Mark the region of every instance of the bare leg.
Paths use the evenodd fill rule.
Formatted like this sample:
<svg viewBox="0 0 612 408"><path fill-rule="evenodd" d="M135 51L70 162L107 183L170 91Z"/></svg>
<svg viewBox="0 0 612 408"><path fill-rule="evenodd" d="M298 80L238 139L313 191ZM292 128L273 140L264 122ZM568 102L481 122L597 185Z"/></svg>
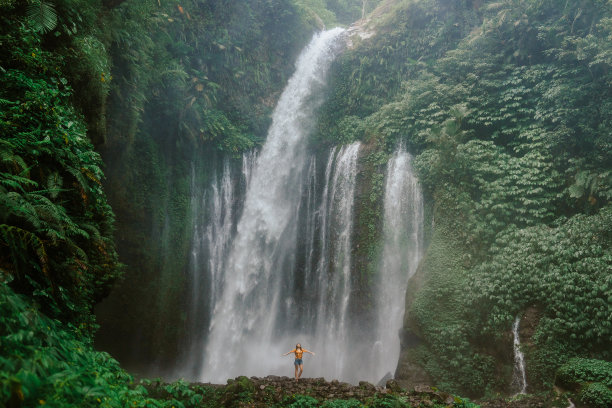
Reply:
<svg viewBox="0 0 612 408"><path fill-rule="evenodd" d="M299 377L298 372L298 365L296 364L294 364L295 370L295 380L297 381Z"/></svg>
<svg viewBox="0 0 612 408"><path fill-rule="evenodd" d="M303 370L303 364L300 364L299 367L299 374L297 374L297 378L300 378L302 374ZM297 366L296 368L296 374L297 372Z"/></svg>

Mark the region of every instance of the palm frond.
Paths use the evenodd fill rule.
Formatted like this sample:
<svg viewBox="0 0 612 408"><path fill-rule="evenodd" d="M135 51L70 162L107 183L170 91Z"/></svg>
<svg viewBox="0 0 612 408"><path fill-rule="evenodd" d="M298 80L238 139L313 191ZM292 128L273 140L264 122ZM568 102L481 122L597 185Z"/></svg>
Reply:
<svg viewBox="0 0 612 408"><path fill-rule="evenodd" d="M52 31L57 26L57 15L54 4L44 0L34 0L27 6L27 17L32 23L35 30L45 33Z"/></svg>

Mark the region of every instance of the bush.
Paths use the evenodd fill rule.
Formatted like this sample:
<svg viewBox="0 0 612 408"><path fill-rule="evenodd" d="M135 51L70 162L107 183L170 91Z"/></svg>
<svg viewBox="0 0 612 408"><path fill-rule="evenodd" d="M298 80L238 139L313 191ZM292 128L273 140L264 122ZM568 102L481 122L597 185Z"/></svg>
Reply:
<svg viewBox="0 0 612 408"><path fill-rule="evenodd" d="M47 308L44 312L93 329L91 310L94 303L106 295L120 271L113 239L114 215L107 201L102 185L104 178L101 159L89 140L85 123L72 104L73 90L63 72L64 63L60 56L44 49L42 40L36 33L22 25L12 31L4 31L16 21L3 16L0 41L3 45L0 57L3 66L0 71L0 261L5 273L13 277L11 285L18 292L32 295Z"/></svg>
<svg viewBox="0 0 612 408"><path fill-rule="evenodd" d="M147 392L142 387L134 386L132 377L119 367L119 363L106 353L93 350L91 343L79 339L73 330L67 329L57 321L49 318L42 314L21 296L17 295L4 283L0 283L0 369L0 405L4 406L9 400L16 401L25 406L35 406L47 404L57 407L117 407L125 404L134 405L143 404L147 397ZM163 406L157 403L150 406Z"/></svg>
<svg viewBox="0 0 612 408"><path fill-rule="evenodd" d="M579 399L582 403L586 404L590 407L595 408L608 408L612 406L612 390L605 385L601 383L592 383L587 385L580 391L579 395Z"/></svg>
<svg viewBox="0 0 612 408"><path fill-rule="evenodd" d="M580 383L591 382L597 382L612 388L612 362L594 359L578 358L573 358L558 369L556 375L556 382L562 386L571 389L576 389Z"/></svg>
<svg viewBox="0 0 612 408"><path fill-rule="evenodd" d="M366 404L366 407L371 408L401 408L410 407L410 404L408 404L399 397L394 395L386 394L377 394L373 399Z"/></svg>
<svg viewBox="0 0 612 408"><path fill-rule="evenodd" d="M357 400L353 399L345 400L337 399L335 400L327 401L322 404L320 408L363 408L364 406L362 403Z"/></svg>
<svg viewBox="0 0 612 408"><path fill-rule="evenodd" d="M291 402L287 405L283 405L292 408L315 408L319 406L318 400L310 396L302 395L297 395L290 398Z"/></svg>

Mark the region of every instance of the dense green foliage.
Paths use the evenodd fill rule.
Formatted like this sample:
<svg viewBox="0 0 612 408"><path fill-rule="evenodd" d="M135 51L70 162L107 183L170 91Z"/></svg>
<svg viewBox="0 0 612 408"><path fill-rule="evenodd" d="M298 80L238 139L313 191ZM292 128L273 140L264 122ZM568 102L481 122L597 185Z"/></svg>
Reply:
<svg viewBox="0 0 612 408"><path fill-rule="evenodd" d="M584 386L581 390L579 394L579 398L580 402L588 406L596 408L603 408L608 407L612 405L612 390L604 385L600 383L592 383Z"/></svg>
<svg viewBox="0 0 612 408"><path fill-rule="evenodd" d="M609 1L497 1L391 1L371 25L377 36L360 41L335 64L330 99L322 109L322 119L316 142L323 145L360 139L388 154L400 143L410 147L435 221L428 252L414 283L420 285L406 319L406 330L423 341L409 352L442 388L477 395L509 388L512 371L507 334L514 317L533 307L538 313L527 351L528 381L533 389L552 386L555 370L573 355L610 360L612 289L609 272L612 267L610 209L612 148L609 128L611 87L612 5Z"/></svg>
<svg viewBox="0 0 612 408"><path fill-rule="evenodd" d="M94 351L91 342L84 339L72 329L67 329L61 322L46 317L27 300L16 294L3 282L0 286L0 333L4 333L0 339L0 402L12 407L49 405L55 407L127 407L138 406L161 407L181 406L174 399L164 400L156 400L149 397L144 387L134 384L132 377L119 367L119 364L106 353Z"/></svg>
<svg viewBox="0 0 612 408"><path fill-rule="evenodd" d="M573 358L560 367L556 374L556 382L568 388L572 388L581 383L588 382L600 382L608 387L612 387L612 363L599 360L579 358Z"/></svg>
<svg viewBox="0 0 612 408"><path fill-rule="evenodd" d="M0 65L0 267L5 279L11 276L11 286L20 292L32 295L50 314L79 324L84 330L92 330L91 310L94 302L105 296L119 272L117 257L112 237L114 216L102 188L101 160L88 139L85 122L73 104L74 93L66 77L66 60L46 49L40 35L10 12L2 17Z"/></svg>
<svg viewBox="0 0 612 408"><path fill-rule="evenodd" d="M609 205L594 216L577 215L557 227L540 226L511 231L500 235L491 249L492 257L477 267L472 285L475 294L472 300L482 311L488 311L479 318L485 325L482 331L494 333L502 331L504 326L508 326L514 317L531 305L535 305L543 315L538 324L538 330L533 340L540 348L545 348L548 352L536 351L537 361L532 368L532 378L552 378L554 369L573 355L591 355L610 359L610 340L612 336L612 323L609 318L612 313L612 277L609 271L612 260L609 245L612 239L612 209Z"/></svg>

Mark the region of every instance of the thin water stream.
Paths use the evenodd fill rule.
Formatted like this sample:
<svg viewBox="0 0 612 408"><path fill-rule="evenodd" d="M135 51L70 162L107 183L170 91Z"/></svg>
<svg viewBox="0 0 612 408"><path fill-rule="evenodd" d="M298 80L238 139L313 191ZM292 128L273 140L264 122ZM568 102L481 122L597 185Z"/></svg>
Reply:
<svg viewBox="0 0 612 408"><path fill-rule="evenodd" d="M514 367L513 383L518 390L518 394L526 394L527 385L524 354L521 349L520 339L519 332L520 322L520 318L521 317L517 316L513 324L512 330L513 334Z"/></svg>

